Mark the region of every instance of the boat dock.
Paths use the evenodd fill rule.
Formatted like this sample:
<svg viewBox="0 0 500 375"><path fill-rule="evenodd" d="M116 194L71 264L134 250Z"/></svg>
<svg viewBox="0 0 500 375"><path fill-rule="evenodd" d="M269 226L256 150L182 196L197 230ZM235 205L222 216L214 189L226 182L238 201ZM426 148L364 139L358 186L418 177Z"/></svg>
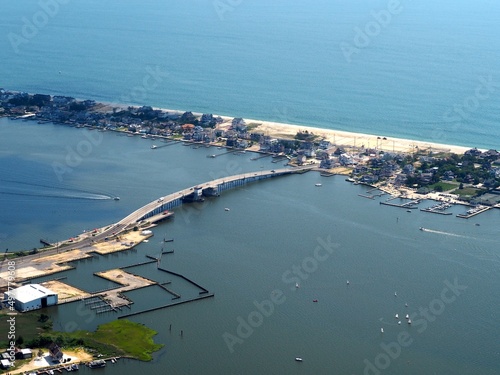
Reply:
<svg viewBox="0 0 500 375"><path fill-rule="evenodd" d="M421 211L426 212L444 215L452 215L452 213L451 212L447 212L445 211L446 209L451 207L453 205L452 204L444 202L445 203L439 203L431 207L420 209Z"/></svg>
<svg viewBox="0 0 500 375"><path fill-rule="evenodd" d="M375 196L374 195L370 195L358 194L358 196L370 199L374 199Z"/></svg>
<svg viewBox="0 0 500 375"><path fill-rule="evenodd" d="M417 209L416 204L417 206L420 202L420 199L416 199L402 204L392 203L389 202L389 200L384 202L378 202L382 205L386 205L400 208L411 209ZM391 200L395 199L393 198L394 199L389 199Z"/></svg>
<svg viewBox="0 0 500 375"><path fill-rule="evenodd" d="M493 207L477 205L479 206L477 206L472 208L468 210L467 210L465 214L458 214L456 215L457 217L467 219L477 215L484 212L488 210Z"/></svg>

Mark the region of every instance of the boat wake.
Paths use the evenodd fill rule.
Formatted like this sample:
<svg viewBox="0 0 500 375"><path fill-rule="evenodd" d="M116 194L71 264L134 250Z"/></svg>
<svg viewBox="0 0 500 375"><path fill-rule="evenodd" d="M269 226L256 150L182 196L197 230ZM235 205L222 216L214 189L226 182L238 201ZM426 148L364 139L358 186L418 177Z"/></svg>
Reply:
<svg viewBox="0 0 500 375"><path fill-rule="evenodd" d="M438 234L455 237L464 238L470 238L467 236L461 235L454 233L442 231L439 231L421 227L420 230L426 232Z"/></svg>
<svg viewBox="0 0 500 375"><path fill-rule="evenodd" d="M7 195L47 198L73 199L94 200L111 200L115 198L114 195L100 193L88 190L77 189L69 187L52 186L48 185L11 180L0 180L6 182L0 188L0 194Z"/></svg>

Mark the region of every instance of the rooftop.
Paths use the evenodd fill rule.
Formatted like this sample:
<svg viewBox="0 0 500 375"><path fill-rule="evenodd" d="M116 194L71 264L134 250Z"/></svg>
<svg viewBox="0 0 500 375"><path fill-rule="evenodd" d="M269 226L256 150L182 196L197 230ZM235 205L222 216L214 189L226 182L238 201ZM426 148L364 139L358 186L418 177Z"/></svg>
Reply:
<svg viewBox="0 0 500 375"><path fill-rule="evenodd" d="M29 284L18 288L6 293L21 302L24 303L51 295L55 295L56 293L38 284Z"/></svg>

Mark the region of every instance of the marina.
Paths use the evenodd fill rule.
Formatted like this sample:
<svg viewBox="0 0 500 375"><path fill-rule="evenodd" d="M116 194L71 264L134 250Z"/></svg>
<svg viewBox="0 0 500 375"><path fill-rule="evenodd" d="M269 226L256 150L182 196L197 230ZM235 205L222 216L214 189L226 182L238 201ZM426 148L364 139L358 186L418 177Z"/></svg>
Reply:
<svg viewBox="0 0 500 375"><path fill-rule="evenodd" d="M445 210L453 206L451 203L442 202L432 206L432 207L420 209L421 211L425 212L438 214L445 215L452 215L452 213L450 212L446 212Z"/></svg>
<svg viewBox="0 0 500 375"><path fill-rule="evenodd" d="M493 207L478 205L467 210L465 214L457 214L456 216L460 218L468 219L475 216L487 211Z"/></svg>

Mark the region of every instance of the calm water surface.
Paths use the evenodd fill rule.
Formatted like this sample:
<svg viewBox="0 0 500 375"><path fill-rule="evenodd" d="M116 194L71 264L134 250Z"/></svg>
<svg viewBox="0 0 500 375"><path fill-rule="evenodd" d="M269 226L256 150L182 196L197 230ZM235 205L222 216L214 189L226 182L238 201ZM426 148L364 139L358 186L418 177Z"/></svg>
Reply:
<svg viewBox="0 0 500 375"><path fill-rule="evenodd" d="M159 332L155 340L166 345L150 364L124 360L103 369L106 374L163 374L167 371L174 374L223 373L362 374L367 363L385 365L381 344L392 344L402 332L408 332L409 345L387 364L386 374L495 374L499 373L498 322L500 260L496 235L500 211L493 210L469 220L381 206L378 201L359 197L367 188L348 184L342 177L325 178L314 172L260 182L227 192L200 205L188 205L178 208L174 219L154 229L155 236L131 251L75 262L76 269L62 274L70 284L92 292L112 285L93 276L92 272L144 262L146 254L157 256L163 237L175 239L165 247L175 252L162 257L162 267L183 274L215 293L213 298L136 316L130 319L148 325ZM171 192L224 175L245 171L277 168L269 159L251 160L252 154L224 155L214 159L205 156L222 150L173 146L150 150L153 141L63 127L2 119L0 123L1 212L0 217L1 247L16 250L37 247L39 237L62 239L92 228L115 222L144 203ZM95 315L77 302L47 311L54 316L55 329L94 329L97 325L129 312ZM171 288L186 298L197 296L198 290L187 283L157 270L155 264L132 268L133 272L161 282L172 281ZM156 286L127 294L135 301L130 313L170 303L172 297ZM59 179L53 168L54 162L64 163L67 154L90 136L102 138L82 160ZM222 337L238 336L238 324L251 318L255 327L230 349ZM257 305L277 296L275 290L280 291L280 301L267 316L257 314ZM317 246L326 240L336 244L329 256L313 261ZM398 325L394 314L414 314L414 325ZM455 295L447 290L444 304L442 294L448 283L466 287ZM436 313L425 319L419 308L426 308ZM295 288L294 272L299 273L300 288ZM464 212L464 207L453 207L454 213ZM105 198L120 195L120 202ZM301 363L293 361L298 355L305 360ZM421 225L433 232L418 231Z"/></svg>

